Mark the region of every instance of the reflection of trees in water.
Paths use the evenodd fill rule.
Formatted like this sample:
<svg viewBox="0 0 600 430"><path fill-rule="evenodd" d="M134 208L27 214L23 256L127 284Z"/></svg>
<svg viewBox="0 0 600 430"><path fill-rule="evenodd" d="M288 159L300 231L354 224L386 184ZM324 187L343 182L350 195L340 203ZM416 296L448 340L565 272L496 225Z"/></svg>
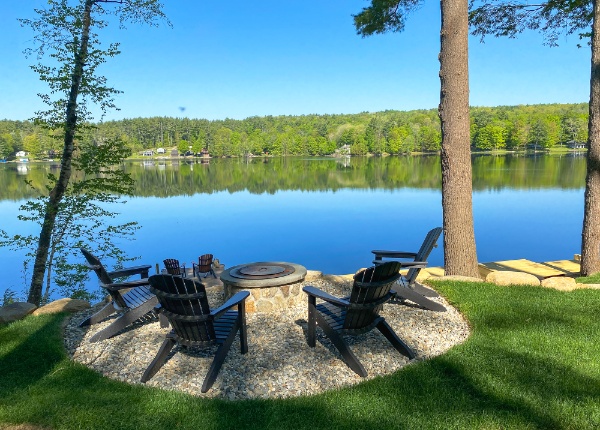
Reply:
<svg viewBox="0 0 600 430"><path fill-rule="evenodd" d="M348 188L367 189L394 189L399 188L440 189L441 178L439 156L406 156L402 157L353 157L348 164L333 158L308 158L302 157L268 158L212 159L209 164L161 161L152 165L137 163L125 163L124 167L132 176L135 181L135 195L163 197L201 193L248 191L252 193L274 193L279 190L332 191ZM515 156L473 156L473 190L511 188L522 189L543 188L579 189L584 187L586 157L552 156L543 155L535 157ZM0 200L18 200L34 196L36 192L25 184L24 179L31 181L35 190L42 190L46 181L46 175L53 170L50 164L31 163L25 175L18 175L16 164L0 165Z"/></svg>

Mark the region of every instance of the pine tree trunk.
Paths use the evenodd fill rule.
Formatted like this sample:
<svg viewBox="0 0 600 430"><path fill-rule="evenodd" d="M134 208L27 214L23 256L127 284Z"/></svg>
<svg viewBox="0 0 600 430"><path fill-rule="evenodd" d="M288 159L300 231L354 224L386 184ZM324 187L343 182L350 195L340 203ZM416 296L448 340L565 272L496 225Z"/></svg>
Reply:
<svg viewBox="0 0 600 430"><path fill-rule="evenodd" d="M59 177L54 187L50 192L48 201L36 252L31 284L27 301L39 306L42 298L43 282L52 234L60 203L68 186L72 172L71 167L74 148L74 138L77 126L77 99L83 74L83 69L88 51L89 33L91 21L91 9L96 0L86 0L84 10L82 34L80 44L74 59L74 66L66 113L64 144Z"/></svg>
<svg viewBox="0 0 600 430"><path fill-rule="evenodd" d="M594 12L592 29L590 95L589 106L587 168L583 226L582 235L581 264L581 275L587 276L600 271L600 5L598 1L594 1Z"/></svg>
<svg viewBox="0 0 600 430"><path fill-rule="evenodd" d="M469 93L468 58L468 0L441 0L441 30L440 71L441 90L439 112L442 130L442 149L441 160L445 274L450 275L458 275L478 277L478 271L474 232L472 206L472 174L470 146Z"/></svg>

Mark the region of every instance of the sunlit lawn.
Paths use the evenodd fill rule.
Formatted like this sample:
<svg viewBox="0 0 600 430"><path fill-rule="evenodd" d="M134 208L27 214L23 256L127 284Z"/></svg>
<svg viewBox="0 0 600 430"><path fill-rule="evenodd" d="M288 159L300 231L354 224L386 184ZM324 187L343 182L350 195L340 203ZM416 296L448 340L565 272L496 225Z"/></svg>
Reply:
<svg viewBox="0 0 600 430"><path fill-rule="evenodd" d="M27 423L54 429L232 429L236 428L301 429L427 429L505 429L509 428L600 429L600 290L578 290L567 293L535 287L499 287L488 284L438 283L438 290L465 314L474 330L468 341L438 358L409 366L392 375L375 379L353 387L312 397L275 400L229 402L202 398L140 386L131 386L103 378L94 372L69 360L63 350L60 329L63 317L59 315L34 317L0 328L0 426Z"/></svg>
<svg viewBox="0 0 600 430"><path fill-rule="evenodd" d="M600 284L600 272L596 274L588 277L583 277L579 278L578 277L576 281L579 283L590 284Z"/></svg>

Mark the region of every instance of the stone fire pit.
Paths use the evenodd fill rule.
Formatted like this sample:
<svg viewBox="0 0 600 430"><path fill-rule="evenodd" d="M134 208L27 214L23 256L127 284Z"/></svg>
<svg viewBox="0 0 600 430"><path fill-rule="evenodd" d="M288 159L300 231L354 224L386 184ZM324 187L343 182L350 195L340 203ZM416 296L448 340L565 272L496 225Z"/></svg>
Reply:
<svg viewBox="0 0 600 430"><path fill-rule="evenodd" d="M220 278L223 284L226 300L239 291L247 291L251 294L246 300L246 312L272 312L284 308L291 307L304 302L306 298L302 291L302 283L306 277L307 271L305 267L294 263L282 262L254 262L231 267L222 272Z"/></svg>

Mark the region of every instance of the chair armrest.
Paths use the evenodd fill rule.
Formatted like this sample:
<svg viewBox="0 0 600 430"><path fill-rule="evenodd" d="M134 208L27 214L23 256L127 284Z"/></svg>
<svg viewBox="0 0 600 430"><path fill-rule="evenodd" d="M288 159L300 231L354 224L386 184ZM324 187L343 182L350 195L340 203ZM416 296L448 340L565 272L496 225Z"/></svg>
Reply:
<svg viewBox="0 0 600 430"><path fill-rule="evenodd" d="M412 261L410 262L399 262L402 268L426 268L429 262L425 261Z"/></svg>
<svg viewBox="0 0 600 430"><path fill-rule="evenodd" d="M151 265L141 265L127 268L123 268L109 273L108 274L111 278L115 278L134 275L135 274L140 274L144 277L148 277L149 270L151 267Z"/></svg>
<svg viewBox="0 0 600 430"><path fill-rule="evenodd" d="M428 263L427 261L407 261L409 262L398 261L399 265L400 265L400 269L422 269L427 267ZM372 261L374 265L375 264L382 264L382 260L377 260L377 259Z"/></svg>
<svg viewBox="0 0 600 430"><path fill-rule="evenodd" d="M118 291L124 289L149 285L148 278L144 278L132 281L128 281L119 283L105 284L101 284L102 287L112 291Z"/></svg>
<svg viewBox="0 0 600 430"><path fill-rule="evenodd" d="M303 291L310 296L313 296L320 299L328 302L339 307L347 307L351 304L348 300L342 299L331 295L315 287L311 286L304 286Z"/></svg>
<svg viewBox="0 0 600 430"><path fill-rule="evenodd" d="M381 257L392 258L416 258L417 254L418 253L410 252L398 251L378 250L372 250L371 252L376 255L376 259L381 259Z"/></svg>
<svg viewBox="0 0 600 430"><path fill-rule="evenodd" d="M228 310L244 301L250 294L248 291L240 291L233 296L229 299L222 305L218 308L211 311L210 315L216 320L220 315Z"/></svg>

